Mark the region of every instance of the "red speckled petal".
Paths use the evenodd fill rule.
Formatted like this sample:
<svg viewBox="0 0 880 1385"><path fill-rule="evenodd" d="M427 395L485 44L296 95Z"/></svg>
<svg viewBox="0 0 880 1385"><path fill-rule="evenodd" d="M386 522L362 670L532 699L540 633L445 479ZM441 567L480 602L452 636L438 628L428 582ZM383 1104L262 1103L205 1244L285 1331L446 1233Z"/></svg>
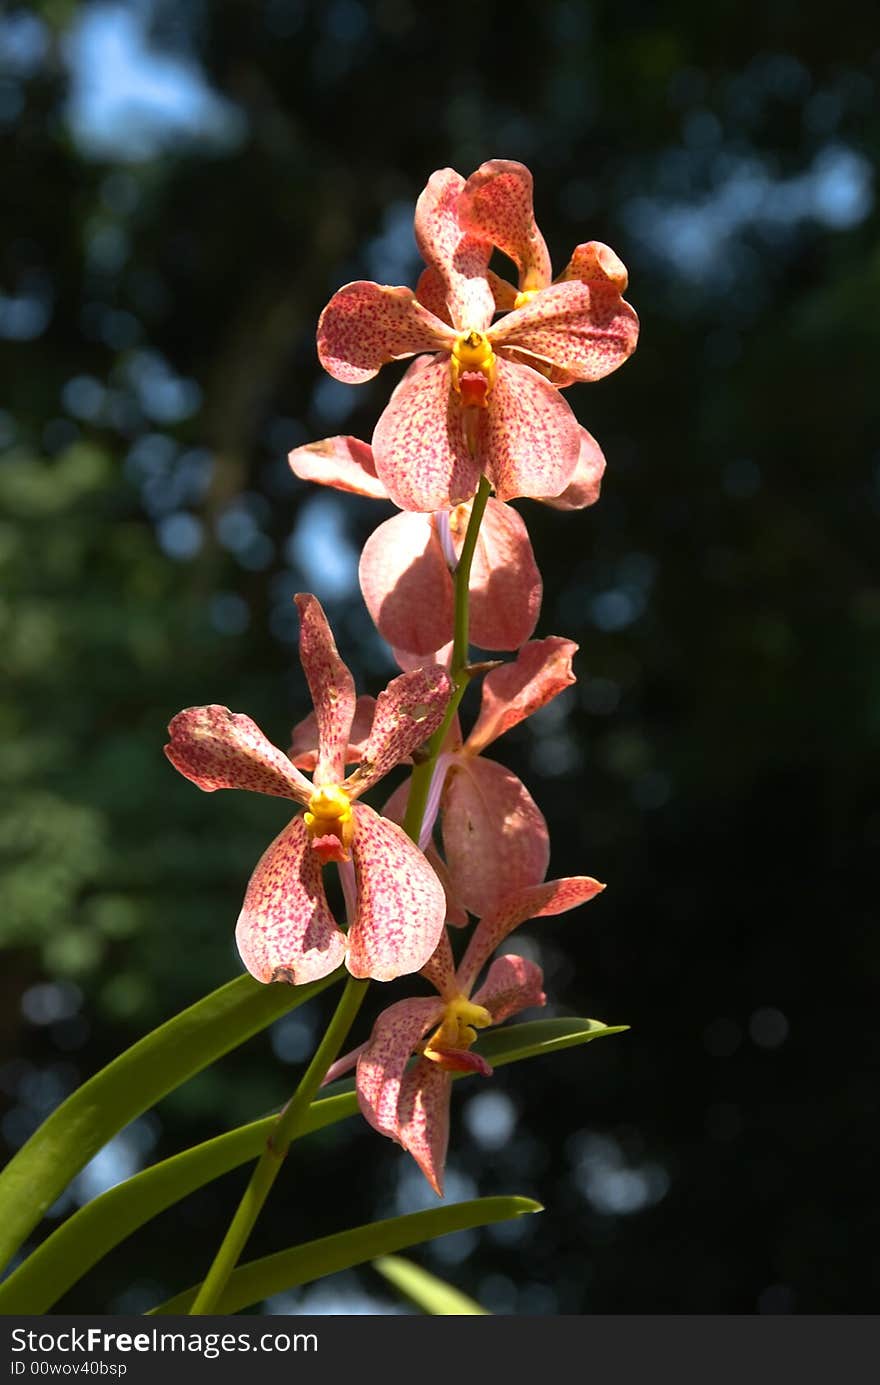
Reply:
<svg viewBox="0 0 880 1385"><path fill-rule="evenodd" d="M465 180L453 170L448 168L433 173L417 202L415 216L415 236L420 251L427 264L439 277L444 287L445 316L459 330L484 331L491 320L495 309L494 297L487 276L491 247L487 239L465 234L458 219L458 199Z"/></svg>
<svg viewBox="0 0 880 1385"><path fill-rule="evenodd" d="M453 689L446 671L435 664L398 675L377 698L370 736L364 748L363 763L347 783L346 788L354 795L360 795L413 753L440 725Z"/></svg>
<svg viewBox="0 0 880 1385"><path fill-rule="evenodd" d="M478 753L505 732L538 710L576 681L570 665L579 645L563 637L549 637L525 645L514 661L491 671L483 681L480 715L467 740L467 749L473 754Z"/></svg>
<svg viewBox="0 0 880 1385"><path fill-rule="evenodd" d="M544 497L544 502L558 510L580 510L593 504L599 499L601 482L605 469L605 458L597 442L587 430L581 427L579 431L581 442L578 461L572 480L562 493L555 497Z"/></svg>
<svg viewBox="0 0 880 1385"><path fill-rule="evenodd" d="M442 832L445 854L454 889L467 909L478 915L484 914L499 897L514 889L542 881L549 863L549 840L546 821L526 788L511 770L493 761L463 755L458 758L447 779L443 797Z"/></svg>
<svg viewBox="0 0 880 1385"><path fill-rule="evenodd" d="M336 379L349 384L361 383L375 376L382 366L390 361L451 346L455 333L415 299L413 290L402 286L382 286L369 281L356 281L341 288L325 307L319 320L317 337L318 355L324 369Z"/></svg>
<svg viewBox="0 0 880 1385"><path fill-rule="evenodd" d="M628 273L623 263L612 249L603 243L592 241L577 246L564 270L558 277L558 282L578 279L591 285L606 285L621 295L626 290L628 283Z"/></svg>
<svg viewBox="0 0 880 1385"><path fill-rule="evenodd" d="M530 171L520 163L504 160L489 160L468 178L458 202L459 217L463 226L476 235L484 237L514 261L520 271L520 288L526 290L540 289L549 284L551 277L551 263L546 244L535 222L533 203L533 180Z"/></svg>
<svg viewBox="0 0 880 1385"><path fill-rule="evenodd" d="M455 964L448 933L443 929L437 947L431 957L422 969L421 974L428 979L444 999L453 999L457 992L455 972Z"/></svg>
<svg viewBox="0 0 880 1385"><path fill-rule="evenodd" d="M313 773L318 759L318 732L316 715L313 711L294 727L289 757L297 768ZM364 748L369 737L375 711L375 697L363 695L357 698L354 716L346 752L346 764L358 763L364 759Z"/></svg>
<svg viewBox="0 0 880 1385"><path fill-rule="evenodd" d="M529 1007L542 1006L547 1002L543 989L543 975L541 967L531 961L512 954L507 954L495 960L490 967L483 985L472 998L474 1003L488 1009L495 1025Z"/></svg>
<svg viewBox="0 0 880 1385"><path fill-rule="evenodd" d="M244 714L234 714L227 708L216 704L186 709L177 714L167 727L172 740L163 748L167 757L178 771L208 793L223 788L237 788L307 802L313 788L281 751L271 744L252 720Z"/></svg>
<svg viewBox="0 0 880 1385"><path fill-rule="evenodd" d="M351 436L335 436L317 442L304 445L293 450L288 455L288 462L295 475L303 480L378 499L388 499L386 489L376 475L371 446Z"/></svg>
<svg viewBox="0 0 880 1385"><path fill-rule="evenodd" d="M542 584L525 523L517 511L490 497L478 536L470 577L470 632L473 643L487 650L510 650L519 648L532 634L541 609ZM471 506L460 506L450 514L450 528L456 552L461 554Z"/></svg>
<svg viewBox="0 0 880 1385"><path fill-rule="evenodd" d="M499 320L489 334L494 348L510 347L525 352L560 369L574 380L593 381L603 378L618 368L635 349L638 338L638 319L634 311L615 290L606 285L588 285L578 279L553 285L539 292L525 305Z"/></svg>
<svg viewBox="0 0 880 1385"><path fill-rule="evenodd" d="M505 896L498 894L496 906L484 914L474 931L458 970L457 977L461 989L468 994L484 964L504 939L523 922L540 917L562 913L586 902L604 889L604 885L589 877L567 877L515 890Z"/></svg>
<svg viewBox="0 0 880 1385"><path fill-rule="evenodd" d="M434 997L404 999L388 1007L376 1019L371 1035L362 1051L357 1064L356 1086L359 1106L365 1118L378 1131L396 1138L398 1122L397 1111L401 1081L409 1060L425 1033L441 1021L444 1003Z"/></svg>
<svg viewBox="0 0 880 1385"><path fill-rule="evenodd" d="M265 852L251 877L236 928L236 940L242 960L250 973L260 982L283 981L296 985L322 978L341 964L347 943L327 904L318 857L312 849L303 819L298 816L290 822Z"/></svg>
<svg viewBox="0 0 880 1385"><path fill-rule="evenodd" d="M349 933L348 967L353 976L384 981L421 969L433 953L444 924L445 898L442 886L424 856L400 828L360 802L354 808L356 827L351 850L358 884L357 912Z"/></svg>
<svg viewBox="0 0 880 1385"><path fill-rule="evenodd" d="M578 424L566 400L546 379L530 368L498 357L496 361L496 380L480 420L478 435L478 453L500 501L522 496L539 497L557 494L569 483L577 466L580 444Z"/></svg>
<svg viewBox="0 0 880 1385"><path fill-rule="evenodd" d="M448 1145L451 1089L451 1075L434 1063L422 1057L403 1077L399 1096L397 1139L412 1156L438 1196L442 1197L445 1163Z"/></svg>
<svg viewBox="0 0 880 1385"><path fill-rule="evenodd" d="M317 721L319 752L314 776L316 784L336 784L343 778L356 701L354 682L350 671L340 657L323 609L315 596L301 592L294 597L299 613L301 625L299 647L300 660L311 692Z"/></svg>
<svg viewBox="0 0 880 1385"><path fill-rule="evenodd" d="M400 509L427 512L448 509L474 495L481 470L468 449L465 427L465 413L452 389L448 356L411 370L403 378L378 421L372 440L376 468L392 499Z"/></svg>
<svg viewBox="0 0 880 1385"><path fill-rule="evenodd" d="M367 608L382 637L392 646L422 655L431 654L452 638L454 621L454 597L453 582L432 515L404 511L380 525L368 539L362 552L359 567L360 586Z"/></svg>

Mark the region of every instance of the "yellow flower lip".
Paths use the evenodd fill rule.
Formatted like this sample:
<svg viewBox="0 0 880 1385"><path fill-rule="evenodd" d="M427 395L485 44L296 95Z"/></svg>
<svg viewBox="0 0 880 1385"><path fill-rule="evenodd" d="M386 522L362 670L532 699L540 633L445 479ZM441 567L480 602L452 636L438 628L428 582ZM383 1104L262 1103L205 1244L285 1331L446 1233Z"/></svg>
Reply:
<svg viewBox="0 0 880 1385"><path fill-rule="evenodd" d="M478 1030L489 1027L493 1022L490 1012L483 1007L475 1004L463 995L459 995L446 1004L442 1021L425 1045L424 1056L435 1061L442 1060L444 1050L449 1049L461 1051L469 1049L476 1039Z"/></svg>
<svg viewBox="0 0 880 1385"><path fill-rule="evenodd" d="M346 854L353 838L354 822L349 797L339 785L325 785L315 789L309 800L303 819L312 842L334 836L338 841L340 851Z"/></svg>
<svg viewBox="0 0 880 1385"><path fill-rule="evenodd" d="M494 383L495 377L495 356L487 336L481 332L469 331L456 337L451 356L452 386L466 404L485 404L486 398ZM463 382L466 388L462 388L462 375L471 377ZM472 377L482 377L483 382Z"/></svg>

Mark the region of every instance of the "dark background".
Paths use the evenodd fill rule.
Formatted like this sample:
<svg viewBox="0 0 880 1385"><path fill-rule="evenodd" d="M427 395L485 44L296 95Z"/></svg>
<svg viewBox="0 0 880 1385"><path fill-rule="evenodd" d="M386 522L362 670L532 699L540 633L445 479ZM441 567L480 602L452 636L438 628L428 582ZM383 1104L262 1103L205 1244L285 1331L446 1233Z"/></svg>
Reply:
<svg viewBox="0 0 880 1385"><path fill-rule="evenodd" d="M876 15L870 5L592 3L423 7L408 0L54 3L6 6L0 19L3 245L0 262L2 777L2 1134L12 1150L74 1085L154 1024L238 972L232 929L250 868L287 813L285 805L240 794L201 796L160 754L168 717L190 703L219 702L250 713L280 746L307 705L296 655L292 592L311 589L324 601L361 686L375 692L394 671L365 614L355 579L358 548L389 508L295 482L284 461L290 446L342 430L369 437L394 373L354 390L321 375L314 354L315 319L332 291L352 277L414 283L411 205L432 170L450 163L466 175L486 157L522 158L535 172L537 213L558 270L578 240L605 239L628 263L642 344L623 372L567 396L609 459L601 503L571 516L522 502L546 582L539 632L578 639L578 686L497 748L526 779L551 823L553 874L589 872L610 885L586 910L523 930L545 967L555 1011L631 1023L631 1033L457 1088L448 1196L521 1191L547 1203L545 1215L415 1252L497 1312L866 1312L876 1308L877 983L880 978L873 865L879 843L880 585L877 572L878 252L872 160L878 146ZM268 1110L287 1096L330 1001L326 996L190 1083L121 1135L85 1172L42 1228L136 1167ZM297 1148L251 1244L255 1254L433 1200L405 1155L352 1119ZM202 1274L244 1180L241 1172L197 1195L123 1245L63 1300L66 1311L140 1311ZM275 1301L278 1311L389 1312L393 1297L369 1269Z"/></svg>

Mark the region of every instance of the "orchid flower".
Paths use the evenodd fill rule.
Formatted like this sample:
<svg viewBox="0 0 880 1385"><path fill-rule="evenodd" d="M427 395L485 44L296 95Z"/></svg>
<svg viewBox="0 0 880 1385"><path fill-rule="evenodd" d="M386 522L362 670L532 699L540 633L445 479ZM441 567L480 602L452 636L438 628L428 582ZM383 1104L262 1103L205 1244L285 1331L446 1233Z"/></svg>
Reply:
<svg viewBox="0 0 880 1385"><path fill-rule="evenodd" d="M440 666L424 667L394 678L372 707L370 700L356 701L353 677L339 655L321 605L313 595L296 596L301 621L300 658L312 696L317 744L312 782L268 740L250 718L217 705L189 708L172 719L165 753L176 769L206 792L235 787L295 800L306 809L290 821L263 855L250 880L236 930L237 945L247 970L260 981L299 984L329 975L344 959L351 975L386 980L422 968L436 946L444 923L445 899L442 885L420 850L398 826L356 799L414 752L440 724L451 692L450 678ZM321 868L337 861L350 910L348 936L340 930L326 900ZM358 769L345 777L345 764L358 759ZM300 728L300 740L308 739L308 728Z"/></svg>
<svg viewBox="0 0 880 1385"><path fill-rule="evenodd" d="M605 887L590 877L570 877L509 892L486 913L475 929L457 970L446 931L423 972L439 993L436 997L403 999L387 1008L377 1019L367 1043L336 1064L327 1079L340 1075L357 1060L356 1085L360 1109L373 1128L401 1144L413 1157L437 1194L441 1196L448 1137L452 1073L469 1071L491 1076L491 1066L472 1049L478 1031L499 1023L527 1007L545 1004L542 970L534 962L507 953L493 962L481 987L473 994L475 982L492 953L525 920L562 913L594 897ZM412 1054L418 1054L415 1064L408 1066Z"/></svg>
<svg viewBox="0 0 880 1385"><path fill-rule="evenodd" d="M565 399L545 376L556 369L566 381L599 379L621 364L635 347L638 320L629 305L605 291L597 295L586 278L560 284L519 303L496 301L497 277L489 274L492 239L480 225L463 232L457 209L467 183L454 169L443 169L433 174L416 205L416 240L428 267L416 296L411 289L358 281L339 289L322 313L318 328L318 354L324 368L336 379L353 385L371 379L386 362L417 356L379 419L371 442L376 473L399 508L427 512L451 508L474 495L481 473L488 477L498 499L558 496L567 488L577 468L581 445L579 426ZM492 324L497 305L514 309Z"/></svg>
<svg viewBox="0 0 880 1385"><path fill-rule="evenodd" d="M365 543L359 566L360 590L379 633L397 650L422 655L434 652L452 638L454 618L453 570L457 566L470 512L469 503L430 514L403 511L379 525ZM485 650L515 650L531 637L540 611L542 584L524 521L512 507L492 498L487 503L472 564L469 588L470 631L473 643ZM390 498L376 474L371 446L351 436L338 436L296 448L288 455L292 470L300 479L375 498ZM605 462L597 443L585 429L580 429L581 445L576 473L563 494L546 502L560 509L580 509L597 501Z"/></svg>
<svg viewBox="0 0 880 1385"><path fill-rule="evenodd" d="M546 819L526 787L513 771L482 753L501 735L545 705L575 681L571 665L578 644L560 637L550 637L525 644L515 660L494 669L483 678L480 715L464 742L456 720L438 759L423 821L420 846L429 851L433 828L439 812L445 860L447 897L451 905L448 921L459 925L466 917L463 910L482 916L502 893L542 882L549 864L549 837ZM399 822L405 809L408 785L405 781L383 807L387 816Z"/></svg>

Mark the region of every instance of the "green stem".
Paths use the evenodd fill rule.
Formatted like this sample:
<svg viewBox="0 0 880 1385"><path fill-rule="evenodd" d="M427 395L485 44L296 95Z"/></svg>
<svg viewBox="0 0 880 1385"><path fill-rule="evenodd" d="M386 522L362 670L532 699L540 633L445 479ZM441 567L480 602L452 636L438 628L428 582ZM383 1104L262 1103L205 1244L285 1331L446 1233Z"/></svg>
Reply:
<svg viewBox="0 0 880 1385"><path fill-rule="evenodd" d="M451 666L453 681L457 682L467 669L469 638L469 588L471 569L479 531L490 492L490 486L486 476L482 476L473 503L461 554L455 576L455 604L454 639Z"/></svg>
<svg viewBox="0 0 880 1385"><path fill-rule="evenodd" d="M418 841L435 765L471 676L468 663L469 643L469 589L471 569L479 531L490 493L489 481L482 475L473 503L461 554L455 575L454 590L455 598L454 635L450 674L453 685L453 692L442 723L427 743L423 758L414 768L403 826L413 841Z"/></svg>
<svg viewBox="0 0 880 1385"><path fill-rule="evenodd" d="M322 1039L291 1100L281 1113L271 1132L218 1252L190 1310L193 1316L213 1313L244 1248L292 1142L300 1132L303 1121L327 1071L338 1054L366 993L368 981L350 977L334 1014Z"/></svg>
<svg viewBox="0 0 880 1385"><path fill-rule="evenodd" d="M364 998L368 981L350 978L320 1044L288 1105L284 1108L270 1134L223 1241L189 1311L193 1315L214 1314L292 1142L297 1137L315 1095L342 1046ZM490 493L489 482L482 476L472 506L454 584L455 594L454 635L450 675L454 688L442 723L427 743L425 758L414 769L403 828L414 842L418 843L431 780L437 760L471 675L468 666L469 632L469 590L470 574L479 530Z"/></svg>

